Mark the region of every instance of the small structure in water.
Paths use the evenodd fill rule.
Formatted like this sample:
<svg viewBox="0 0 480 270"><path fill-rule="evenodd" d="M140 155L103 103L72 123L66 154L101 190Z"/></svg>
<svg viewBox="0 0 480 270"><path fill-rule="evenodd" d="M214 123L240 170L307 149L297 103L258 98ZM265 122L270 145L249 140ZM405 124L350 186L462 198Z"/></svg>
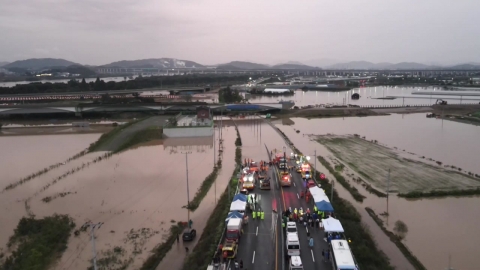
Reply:
<svg viewBox="0 0 480 270"><path fill-rule="evenodd" d="M352 93L351 99L356 100L358 100L360 97L359 93L354 93L353 95Z"/></svg>

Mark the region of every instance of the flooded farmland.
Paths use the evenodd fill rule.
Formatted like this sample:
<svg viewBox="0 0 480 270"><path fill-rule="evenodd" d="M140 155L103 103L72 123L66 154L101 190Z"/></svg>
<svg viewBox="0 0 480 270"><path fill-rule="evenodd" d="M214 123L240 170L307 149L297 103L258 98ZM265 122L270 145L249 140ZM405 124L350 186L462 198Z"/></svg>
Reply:
<svg viewBox="0 0 480 270"><path fill-rule="evenodd" d="M294 101L296 106L305 106L319 104L334 104L339 105L344 104L362 105L360 106L369 105L430 105L435 104L437 99L446 99L450 103L478 103L480 99L475 97L462 99L449 96L424 96L412 95L412 93L420 91L442 91L441 87L395 87L379 86L377 87L369 87L357 88L347 91L338 92L316 91L308 91L296 90L292 96L269 96L253 95L250 99L251 103L276 102L283 100L289 100ZM401 98L393 99L381 99L388 96L405 96L405 99ZM361 99L353 100L350 98L353 93L358 93Z"/></svg>
<svg viewBox="0 0 480 270"><path fill-rule="evenodd" d="M188 153L189 191L191 201L202 182L213 169L214 155L212 138L168 139L149 142L143 146L116 155L106 155L106 152L96 152L84 155L63 164L63 161L83 150L101 134L74 134L58 136L17 136L1 137L0 142L4 143L4 149L12 149L12 164L3 161L4 171L9 172L9 178L2 178L2 188L21 177L59 162L61 166L56 166L47 172L4 191L0 196L0 202L2 206L0 244L1 251L9 253L5 245L21 217L31 214L39 218L55 214L69 214L77 224L75 230L88 221L105 223L96 234L98 259L109 257L115 246L124 247L118 266L128 264L131 269L137 269L147 257L154 246L163 242L173 221L187 221L187 211L183 208L187 203L187 192L185 162L185 153ZM235 147L235 127L224 127L222 131L224 138L222 153L225 159L219 177L206 196L198 209L190 214L194 226L200 234L217 200L225 188L233 170ZM54 269L85 269L91 265L92 252L89 233L84 231L78 236L71 236L66 250ZM217 153L219 149L219 142L217 137ZM13 167L13 161L20 166ZM9 170L9 165L16 170Z"/></svg>
<svg viewBox="0 0 480 270"><path fill-rule="evenodd" d="M369 140L377 140L391 148L396 147L401 151L413 153L415 157L423 156L470 171L478 173L478 154L480 146L476 141L480 134L480 128L474 126L453 122L430 119L426 119L424 114L395 115L359 118L350 118L312 119L294 118L289 125L282 125L279 120L277 125L303 153L313 155L316 148L318 156L333 157L333 154L306 134L324 135L329 133L338 135L359 134ZM396 220L401 220L407 224L409 230L404 242L414 255L429 269L445 269L448 265L448 258L451 254L452 266L456 269L477 269L476 256L477 250L474 246L480 239L477 229L480 224L480 211L477 206L480 201L479 196L467 197L452 197L433 199L407 200L391 195L389 201L389 219L381 218L388 223L388 227L391 231ZM339 185L335 185L341 197L350 200L355 207L361 212L363 219L372 229L381 248L391 257L388 249L383 248L388 238L377 236L384 233L373 227L378 227L365 212L364 207L370 207L378 214L387 211L386 199L377 197L364 189L360 184L350 180L350 184L357 188L367 198L361 203L356 202L346 190ZM317 169L327 171L317 162ZM387 168L385 168L384 180L387 176ZM334 178L327 172L327 177Z"/></svg>

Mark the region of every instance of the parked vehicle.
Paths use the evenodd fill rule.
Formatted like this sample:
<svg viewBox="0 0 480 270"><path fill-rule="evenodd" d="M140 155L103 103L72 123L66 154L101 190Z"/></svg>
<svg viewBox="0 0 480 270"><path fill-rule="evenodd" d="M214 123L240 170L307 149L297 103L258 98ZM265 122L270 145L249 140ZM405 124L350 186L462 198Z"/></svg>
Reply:
<svg viewBox="0 0 480 270"><path fill-rule="evenodd" d="M194 229L187 228L183 233L182 237L183 241L193 241L194 237L195 239L196 234L196 230Z"/></svg>
<svg viewBox="0 0 480 270"><path fill-rule="evenodd" d="M292 233L293 233L297 234L298 232L297 227L295 222L287 222L286 230L287 234Z"/></svg>
<svg viewBox="0 0 480 270"><path fill-rule="evenodd" d="M226 258L229 259L233 259L236 257L238 249L238 246L236 242L234 241L232 241L226 240L224 244L222 249L222 253L225 253L226 251Z"/></svg>
<svg viewBox="0 0 480 270"><path fill-rule="evenodd" d="M304 269L303 266L300 256L292 256L290 257L289 266L289 270L302 270Z"/></svg>
<svg viewBox="0 0 480 270"><path fill-rule="evenodd" d="M229 240L238 242L242 233L242 225L243 223L241 218L232 218L228 221L226 231L226 239Z"/></svg>
<svg viewBox="0 0 480 270"><path fill-rule="evenodd" d="M287 234L286 247L287 255L290 256L300 256L300 244L299 240L298 235L294 233L289 233L291 234Z"/></svg>

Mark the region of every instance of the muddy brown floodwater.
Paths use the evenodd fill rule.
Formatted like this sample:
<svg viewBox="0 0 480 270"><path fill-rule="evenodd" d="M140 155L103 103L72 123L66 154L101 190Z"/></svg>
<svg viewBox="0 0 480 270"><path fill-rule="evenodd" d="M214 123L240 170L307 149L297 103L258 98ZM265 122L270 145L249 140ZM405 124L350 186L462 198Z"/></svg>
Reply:
<svg viewBox="0 0 480 270"><path fill-rule="evenodd" d="M374 139L393 147L428 157L478 173L478 154L480 146L476 141L480 134L480 127L445 121L442 126L441 120L426 119L424 113L415 115L396 115L364 118L306 119L291 119L296 123L290 126L277 125L292 141L300 150L307 154L313 155L313 150L317 149L317 154L326 157L333 156L327 149L304 134L325 134L329 133L341 135L358 133L370 140ZM478 251L476 243L480 242L480 235L477 230L480 225L480 196L469 197L408 200L391 195L389 201L389 215L388 220L382 216L383 221L388 222L388 227L391 231L396 220L401 220L407 224L409 230L404 242L414 255L429 269L445 269L448 265L448 258L451 254L452 266L456 269L465 269L469 270L478 269L476 258ZM361 194L368 197L361 203L356 202L344 188L337 184L335 186L342 198L348 199L362 214L362 218L370 227L380 247L392 259L392 263L400 269L404 269L401 259L394 257L399 252L393 249L388 239L363 209L370 206L378 214L387 211L386 199L370 194L360 185L350 180L350 184L358 188ZM317 168L326 172L328 179L334 179L317 161ZM301 132L296 133L295 129Z"/></svg>
<svg viewBox="0 0 480 270"><path fill-rule="evenodd" d="M0 169L2 172L2 177L0 181L1 190L9 183L13 182L32 173L36 172L56 163L62 162L86 148L100 137L100 133L97 134L82 134L60 135L30 136L0 136L0 147L3 153L0 157Z"/></svg>

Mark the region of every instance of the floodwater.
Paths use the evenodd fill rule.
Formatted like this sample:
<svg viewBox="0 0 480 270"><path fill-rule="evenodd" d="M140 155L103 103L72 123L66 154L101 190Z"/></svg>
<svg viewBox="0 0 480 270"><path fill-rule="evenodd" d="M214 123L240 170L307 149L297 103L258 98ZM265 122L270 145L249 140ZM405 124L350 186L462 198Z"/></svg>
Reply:
<svg viewBox="0 0 480 270"><path fill-rule="evenodd" d="M40 82L44 83L48 82L53 83L66 83L72 79L74 79L81 82L82 78L81 77L77 77L75 78L61 79L49 80L43 79L45 80L35 81L28 81L8 82L0 82L0 87L12 87L18 84L27 84L36 82ZM124 81L124 77L106 77L100 79L106 81L104 82L113 81L117 82ZM96 78L84 78L87 83L91 82L95 82ZM138 76L134 76L134 78L136 77Z"/></svg>
<svg viewBox="0 0 480 270"><path fill-rule="evenodd" d="M40 217L55 213L68 214L74 218L78 227L88 221L105 223L96 233L96 246L99 254L112 249L116 246L123 246L127 251L123 259L134 259L129 268L138 269L155 245L162 243L173 221L187 221L187 211L183 208L187 203L186 164L186 153L188 153L188 166L189 196L191 200L206 176L212 171L214 156L212 138L208 141L203 138L198 138L198 144L194 143L197 138L193 138L186 146L180 141L165 139L160 145L139 147L110 157L66 177L31 199L30 203L32 212ZM92 251L88 233L83 233L77 237L72 237L65 252L55 269L86 269L90 264ZM194 227L205 223L213 208L210 201L221 194L213 187L214 193L210 195L206 208L202 207L190 214ZM72 192L64 197L59 197L47 203L40 200L47 196L54 196L61 192ZM234 140L229 139L224 141L229 152L233 150ZM225 127L223 132L234 138L234 127ZM229 154L227 162L233 163L233 155ZM224 189L226 183L221 183L218 189ZM132 239L133 234L138 234L138 238ZM141 253L135 256L134 251ZM138 232L144 227L144 232ZM229 170L228 165L224 171Z"/></svg>
<svg viewBox="0 0 480 270"><path fill-rule="evenodd" d="M450 103L474 103L478 104L480 100L478 97L466 97L456 100L451 100L452 96L428 96L412 95L412 93L419 91L443 91L438 87L392 87L380 86L378 87L372 87L356 88L348 91L338 92L312 91L305 91L299 90L295 91L293 96L260 96L252 95L250 99L251 103L276 103L280 101L294 101L296 106L301 106L327 104L339 105L348 104L364 106L367 105L416 105L434 105L437 99L445 99ZM409 98L398 98L393 100L377 99L388 96L404 96ZM360 99L354 101L350 98L353 93L360 93Z"/></svg>
<svg viewBox="0 0 480 270"><path fill-rule="evenodd" d="M0 155L0 171L2 171L2 177L0 180L1 190L9 183L13 182L30 174L36 172L56 163L62 162L87 148L92 143L96 141L102 134L83 134L61 135L29 136L0 136L0 147L4 154Z"/></svg>
<svg viewBox="0 0 480 270"><path fill-rule="evenodd" d="M424 114L395 115L358 118L344 118L316 119L309 120L301 118L291 119L295 123L289 126L277 125L292 141L302 152L313 156L315 148L318 155L331 156L327 149L312 140L306 134L324 134L331 133L340 135L357 133L369 140L377 140L383 144L437 160L441 161L445 164L453 165L479 174L477 154L480 150L480 144L476 143L480 135L480 127L448 121L433 119L427 119ZM448 255L452 256L452 266L456 269L478 269L476 258L479 249L474 246L480 241L480 234L476 231L480 224L480 208L478 208L480 197L441 198L437 199L407 200L392 195L389 200L389 217L388 224L391 231L396 220L401 220L407 224L409 230L404 243L421 262L429 269L445 269L448 265ZM378 215L386 210L386 200L369 193L360 185L350 180L351 185L356 186L362 194L367 196L363 203L356 202L342 186L336 185L341 197L349 200L361 212L363 219L370 227L382 249L388 239L378 234L382 232L371 226L376 226L363 208L372 207ZM327 170L317 162L317 167L325 172ZM334 178L327 173L329 179ZM296 128L301 133L295 133ZM391 256L387 250L387 255Z"/></svg>
<svg viewBox="0 0 480 270"><path fill-rule="evenodd" d="M187 246L191 251L194 248L201 236L203 230L216 205L217 202L221 195L225 190L235 168L235 162L234 162L236 146L234 144L236 137L236 133L234 127L228 124L223 126L221 133L223 142L222 167L213 186L210 189L208 193L201 203L198 209L192 214L193 226L197 231L197 236L195 240L189 243L181 241L180 243L174 245L161 262L157 268L158 270L167 269L181 269L186 255L184 247ZM191 146L193 142L198 140L200 138L193 140L190 138L180 138L172 141L166 140L164 142L164 146L168 144L177 143L180 147L187 148ZM220 130L216 128L216 146L218 150L220 135ZM207 138L212 142L211 138Z"/></svg>
<svg viewBox="0 0 480 270"><path fill-rule="evenodd" d="M396 147L407 152L412 152L419 156L423 156L440 161L447 165L453 165L462 169L480 174L480 169L478 165L478 156L480 152L480 144L478 140L480 136L480 127L442 119L426 118L426 114L394 114L386 116L352 117L316 119L292 118L294 124L289 127L282 127L282 129L300 130L300 137L304 134L311 134L320 135L329 133L338 135L351 134L357 134L365 136L367 140L375 140L391 148Z"/></svg>

